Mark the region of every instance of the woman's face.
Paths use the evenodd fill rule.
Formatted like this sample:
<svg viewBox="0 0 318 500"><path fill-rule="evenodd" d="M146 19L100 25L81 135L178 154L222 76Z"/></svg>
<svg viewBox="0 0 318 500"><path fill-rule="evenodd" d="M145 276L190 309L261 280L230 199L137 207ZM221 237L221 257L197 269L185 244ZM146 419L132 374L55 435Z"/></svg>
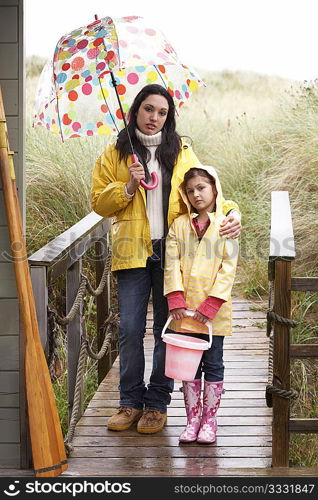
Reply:
<svg viewBox="0 0 318 500"><path fill-rule="evenodd" d="M147 97L141 104L136 114L136 120L138 128L141 132L147 135L154 135L161 131L164 125L168 115L169 107L168 102L166 98L160 95L152 94Z"/></svg>

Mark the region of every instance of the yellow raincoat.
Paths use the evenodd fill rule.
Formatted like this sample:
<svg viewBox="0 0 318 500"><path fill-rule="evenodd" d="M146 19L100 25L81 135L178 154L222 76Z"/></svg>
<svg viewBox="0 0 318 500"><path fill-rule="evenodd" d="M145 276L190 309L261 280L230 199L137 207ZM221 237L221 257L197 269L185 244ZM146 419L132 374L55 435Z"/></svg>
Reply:
<svg viewBox="0 0 318 500"><path fill-rule="evenodd" d="M126 198L125 193L125 184L130 180L128 166L131 162L119 161L119 152L115 147L115 143L111 143L98 159L93 171L92 184L92 207L95 212L106 218L112 218L112 271L142 267L146 267L146 259L152 255L152 248L149 222L146 210L146 197L144 188L139 187L132 198ZM171 182L171 191L169 200L168 221L169 226L176 217L188 210L178 192L178 187L183 179L184 173L192 167L200 164L191 147L184 143L173 171ZM238 210L237 203L223 200L223 213L227 214L232 208Z"/></svg>
<svg viewBox="0 0 318 500"><path fill-rule="evenodd" d="M217 192L216 205L216 211L209 214L210 224L200 242L191 220L199 214L191 212L191 206L181 186L179 188L180 195L188 208L188 213L180 216L172 222L166 241L166 251L164 289L164 295L177 291L183 291L185 300L189 309L195 310L209 295L225 300L212 322L213 335L232 335L232 313L231 292L235 276L239 250L239 244L237 239L229 239L219 236L220 224L224 217L222 210L222 191L218 176L213 166L198 166L204 168L215 180ZM195 321L190 316L181 320L171 322L171 328L178 332L208 333L207 327Z"/></svg>

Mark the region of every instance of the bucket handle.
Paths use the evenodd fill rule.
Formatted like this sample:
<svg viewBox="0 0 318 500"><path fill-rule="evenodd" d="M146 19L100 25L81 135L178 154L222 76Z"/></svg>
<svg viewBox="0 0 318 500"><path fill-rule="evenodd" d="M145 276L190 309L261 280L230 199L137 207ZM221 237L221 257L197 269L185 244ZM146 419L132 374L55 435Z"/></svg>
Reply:
<svg viewBox="0 0 318 500"><path fill-rule="evenodd" d="M208 348L210 348L212 344L212 334L213 336L212 329L212 324L210 320L206 322L209 332L209 344ZM171 315L170 314L163 328L161 336L163 340L164 339L164 335L167 328L170 323L173 319L173 316ZM186 309L185 311L187 316L193 317L196 311Z"/></svg>

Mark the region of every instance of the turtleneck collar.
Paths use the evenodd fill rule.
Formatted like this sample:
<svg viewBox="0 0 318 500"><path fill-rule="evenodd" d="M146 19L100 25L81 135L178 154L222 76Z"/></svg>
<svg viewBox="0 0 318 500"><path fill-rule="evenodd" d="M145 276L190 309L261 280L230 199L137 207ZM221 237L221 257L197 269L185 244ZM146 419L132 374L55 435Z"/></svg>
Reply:
<svg viewBox="0 0 318 500"><path fill-rule="evenodd" d="M157 146L161 144L162 136L162 131L160 131L156 134L152 135L148 135L144 134L137 128L134 130L136 131L136 135L139 140L143 145L147 147L152 146Z"/></svg>

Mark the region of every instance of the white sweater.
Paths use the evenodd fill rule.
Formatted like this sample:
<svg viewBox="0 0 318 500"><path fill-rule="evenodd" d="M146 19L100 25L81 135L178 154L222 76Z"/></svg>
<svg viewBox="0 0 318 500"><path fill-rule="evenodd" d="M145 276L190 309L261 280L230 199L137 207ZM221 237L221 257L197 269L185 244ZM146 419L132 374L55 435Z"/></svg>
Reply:
<svg viewBox="0 0 318 500"><path fill-rule="evenodd" d="M161 137L162 133L161 131L154 135L145 135L136 128L136 135L140 142L150 151L151 157L147 165L150 174L154 171L158 177L158 187L152 190L147 190L147 215L150 223L151 239L159 239L163 237L164 233L163 205L162 184L162 172L159 163L155 157L157 147L161 142Z"/></svg>

